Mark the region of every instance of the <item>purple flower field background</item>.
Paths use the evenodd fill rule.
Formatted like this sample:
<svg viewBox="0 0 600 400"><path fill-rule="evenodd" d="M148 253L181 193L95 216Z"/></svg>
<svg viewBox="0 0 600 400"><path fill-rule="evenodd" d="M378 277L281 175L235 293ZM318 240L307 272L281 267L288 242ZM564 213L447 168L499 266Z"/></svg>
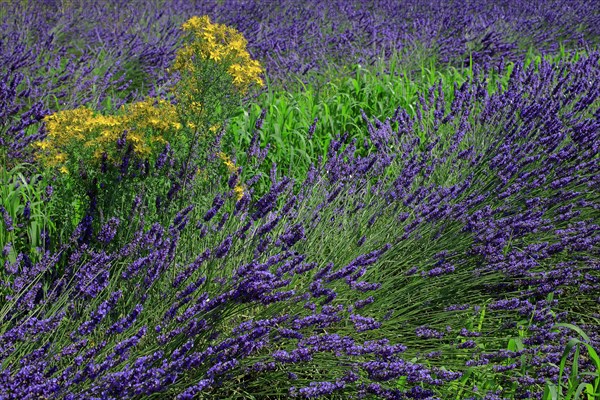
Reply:
<svg viewBox="0 0 600 400"><path fill-rule="evenodd" d="M596 1L312 1L16 1L0 3L0 399L275 399L279 398L450 399L594 399L600 395L600 147L600 4Z"/></svg>

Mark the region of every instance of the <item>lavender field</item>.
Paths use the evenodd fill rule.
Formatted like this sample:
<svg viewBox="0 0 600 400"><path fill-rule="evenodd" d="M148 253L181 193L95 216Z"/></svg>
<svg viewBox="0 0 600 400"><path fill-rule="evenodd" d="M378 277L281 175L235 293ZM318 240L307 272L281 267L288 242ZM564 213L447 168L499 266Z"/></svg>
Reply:
<svg viewBox="0 0 600 400"><path fill-rule="evenodd" d="M600 4L595 0L385 0L104 0L0 0L0 400L49 399L496 399L591 400L600 398Z"/></svg>

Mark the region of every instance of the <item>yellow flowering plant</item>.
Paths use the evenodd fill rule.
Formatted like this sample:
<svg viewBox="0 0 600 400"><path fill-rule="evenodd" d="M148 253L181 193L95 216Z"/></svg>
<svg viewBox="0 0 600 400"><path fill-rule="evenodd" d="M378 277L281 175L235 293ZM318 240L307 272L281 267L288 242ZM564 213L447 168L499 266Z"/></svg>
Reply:
<svg viewBox="0 0 600 400"><path fill-rule="evenodd" d="M104 115L85 107L61 111L44 118L47 133L45 139L34 143L37 161L48 169L57 171L60 183L57 188L62 194L58 212L64 213L70 216L68 223L77 225L86 212L99 214L98 224L113 216L121 214L137 193L147 192L147 187L151 190L162 190L163 186L154 181L146 183L156 159L169 143L177 141L182 132L176 109L170 102L149 98L142 101L124 105L114 114Z"/></svg>
<svg viewBox="0 0 600 400"><path fill-rule="evenodd" d="M192 18L181 26L188 38L176 55L171 72L178 75L179 79L171 94L173 102L152 98L122 106L117 112L105 115L86 107L61 111L44 118L47 134L44 140L34 143L37 151L37 159L43 166L56 171L75 196L101 214L109 209L137 192L156 191L162 207L175 198L175 193L189 193L192 181L201 192L203 185L222 180L225 167L231 173L237 168L230 160L217 155L218 167L210 166L211 154L215 154L215 144L224 133L227 119L239 109L242 100L253 86L261 85L263 69L258 61L252 59L246 48L247 42L241 33L225 25L212 23L208 16ZM158 166L167 148L171 162L169 171L162 171ZM243 195L243 187L239 185L234 188L238 198ZM153 177L153 182L146 182L149 176ZM101 188L110 188L105 194Z"/></svg>
<svg viewBox="0 0 600 400"><path fill-rule="evenodd" d="M45 117L47 135L45 139L34 143L37 148L36 157L44 166L55 168L63 174L72 174L78 172L82 163L86 173L107 172L111 169L118 170L122 164L124 157L128 156L131 163L148 160L156 156L165 145L174 139L182 128L174 106L163 100L150 99L122 106L120 112L114 115L104 115L97 113L86 107L62 111Z"/></svg>
<svg viewBox="0 0 600 400"><path fill-rule="evenodd" d="M242 99L253 86L263 86L261 75L264 71L259 62L252 59L246 48L247 42L241 33L234 29L225 25L211 22L208 16L193 17L181 26L187 36L187 41L177 53L171 72L179 74L180 78L174 90L177 110L185 131L184 139L176 144L175 151L183 156L185 170L205 165L213 148L215 135L219 135L224 123L239 107Z"/></svg>
<svg viewBox="0 0 600 400"><path fill-rule="evenodd" d="M202 17L193 17L182 25L183 30L190 34L191 41L182 47L177 54L174 65L173 70L181 72L196 72L200 65L197 61L208 63L214 63L223 67L232 78L235 88L245 94L253 83L262 87L263 82L260 76L264 71L259 62L252 59L246 48L247 42L241 33L234 29L221 24L213 24L207 15Z"/></svg>
<svg viewBox="0 0 600 400"><path fill-rule="evenodd" d="M208 145L210 140L222 126L223 121L237 109L240 99L253 84L262 85L261 75L263 70L258 61L252 59L246 49L247 42L240 32L221 24L213 24L207 16L192 18L181 26L190 36L188 41L177 53L172 70L180 75L180 80L174 90L175 106L165 100L149 98L143 101L124 105L115 115L101 115L86 107L61 111L44 118L48 136L43 140L33 144L38 149L37 158L44 166L58 169L62 174L73 174L82 162L88 172L101 168L118 168L124 154L131 145L132 157L138 160L154 159L167 143L182 153L190 153L190 146L198 143Z"/></svg>
<svg viewBox="0 0 600 400"><path fill-rule="evenodd" d="M238 167L231 159L227 154L223 152L219 152L217 155L219 159L223 162L229 174L235 174L238 178L236 183L233 189L236 199L236 200L240 200L243 196L245 192L244 186L240 183L239 178Z"/></svg>

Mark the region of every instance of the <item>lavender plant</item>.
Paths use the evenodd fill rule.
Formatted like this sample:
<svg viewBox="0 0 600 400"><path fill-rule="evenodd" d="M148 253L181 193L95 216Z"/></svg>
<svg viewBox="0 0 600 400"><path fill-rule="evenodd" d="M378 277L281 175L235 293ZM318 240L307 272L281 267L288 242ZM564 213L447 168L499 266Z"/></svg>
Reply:
<svg viewBox="0 0 600 400"><path fill-rule="evenodd" d="M440 82L414 94L414 102L402 103L386 118L374 118L375 110L361 111L363 135L338 134L329 140L326 151L299 181L286 176L276 158L268 160L270 125L264 126L264 111L255 124L256 133L237 159L224 150L216 125L260 73L236 33L207 19L193 20L188 27L203 41L183 47L182 76L163 80L188 96L175 98L183 128L193 136L154 150L149 169L130 162L120 171L119 137L109 140L120 179L88 195L91 211L102 196L113 199L122 191L110 214L99 217L85 208L50 241L33 242L39 225L53 223L31 207L63 207L68 190L57 196L10 167L24 156L14 150L36 137L36 124L50 108L37 96L19 92L25 80L12 73L22 67L16 55L23 52L24 71L35 66L29 53L9 48L6 98L4 152L2 190L0 341L0 398L41 398L385 398L446 399L547 398L596 394L598 386L600 251L600 148L600 54L592 50L570 60L504 63L533 43L542 51L562 42L580 48L597 41L596 3L466 3L463 8L448 3L374 3L372 9L353 2L310 3L306 10L293 1L273 8L262 2L158 3L178 6L182 16L191 10L210 9L222 20L236 19L250 41L249 50L276 48L267 54L267 73L305 72L320 65L422 47L457 66L469 59L471 72L452 87ZM42 24L40 29L12 28L25 48L56 21L58 43L91 42L108 52L104 60L122 59L139 82L162 75L132 53L122 56L120 35L135 42L164 26L159 40L173 41L170 9L156 19L132 2L131 19L122 13L113 28L75 19L81 15L105 16L103 8L20 2L0 6L0 13L18 6L33 11L31 18L15 13L7 27L27 18ZM196 153L186 162L185 151L201 145L226 175L214 180ZM206 93L208 71L221 72L214 85L240 84L224 101ZM307 140L324 136L311 115ZM228 59L227 67L201 64L205 59ZM163 58L150 56L148 62L167 62L168 45ZM218 106L213 117L203 113L213 103ZM138 12L149 26L139 32ZM95 109L92 120L107 129ZM260 176L266 158L271 173ZM281 27L281 14L294 23ZM30 130L14 135L16 125ZM58 162L55 147L47 156ZM108 82L98 94L108 96ZM392 22L381 16L403 16Z"/></svg>
<svg viewBox="0 0 600 400"><path fill-rule="evenodd" d="M136 398L144 396L238 398L252 396L275 397L373 396L383 398L432 398L444 396L464 371L494 370L490 396L541 397L546 381L557 382L572 372L564 363L562 376L557 368L571 332L559 324L572 321L590 332L589 345L598 346L596 317L584 311L597 305L594 289L598 279L598 194L597 105L592 77L599 73L598 53L557 67L548 63L514 68L507 88L489 96L485 74L476 73L473 80L456 89L452 106L446 107L442 94L434 89L413 118L401 110L386 122L365 120L374 154L356 156L357 143L340 137L331 142L327 159L314 166L295 192L292 180L272 174L269 193L252 199L252 181L244 183L251 192L236 201L231 184L213 192L213 206L199 209L192 203L173 218L169 227L140 228L130 241L110 251L87 247L85 239L76 244L68 261L52 255L30 270L31 278L47 272L46 266L63 262L63 274L42 297L35 287L17 288L2 312L2 392L15 396ZM108 242L119 226L109 224L101 233ZM594 371L594 364L582 356L579 367ZM473 388L461 394L479 398Z"/></svg>

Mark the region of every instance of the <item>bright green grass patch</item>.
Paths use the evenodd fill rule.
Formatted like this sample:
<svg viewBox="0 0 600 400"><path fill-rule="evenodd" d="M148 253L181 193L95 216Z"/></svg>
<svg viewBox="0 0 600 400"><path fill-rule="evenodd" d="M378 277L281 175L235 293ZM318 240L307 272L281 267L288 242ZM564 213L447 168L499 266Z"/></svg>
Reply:
<svg viewBox="0 0 600 400"><path fill-rule="evenodd" d="M464 68L440 67L434 58L421 59L420 66L398 56L386 63L381 62L373 66L354 65L350 70L329 69L317 82L311 84L297 83L298 90L288 91L271 85L245 109L241 109L230 121L229 138L226 149L235 154L240 165L247 165L245 151L251 142L255 124L264 109L266 113L260 135L262 145L270 144L270 151L261 170L266 177L273 163L277 163L279 173L301 180L311 164L321 156L325 157L329 143L337 135L348 133L350 138L356 138L360 146L368 134L361 113L361 109L370 118L376 118L382 121L393 116L398 108L402 109L414 116L419 106L419 94L427 94L430 88L440 84L445 96L445 101L449 106L453 99L454 89L473 77L475 69L472 65ZM491 94L500 88L505 89L514 66L510 62L503 69L489 71L488 90ZM582 54L570 54L563 50L559 54L545 57L552 62L575 60ZM527 57L527 65L532 62L539 64L543 56L531 50ZM308 132L316 117L317 121L313 138L308 138ZM269 179L265 178L256 188L260 191L265 189Z"/></svg>

